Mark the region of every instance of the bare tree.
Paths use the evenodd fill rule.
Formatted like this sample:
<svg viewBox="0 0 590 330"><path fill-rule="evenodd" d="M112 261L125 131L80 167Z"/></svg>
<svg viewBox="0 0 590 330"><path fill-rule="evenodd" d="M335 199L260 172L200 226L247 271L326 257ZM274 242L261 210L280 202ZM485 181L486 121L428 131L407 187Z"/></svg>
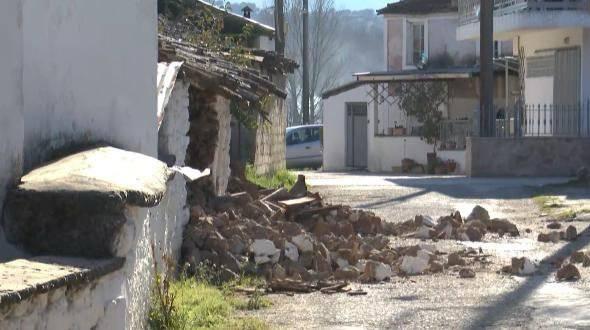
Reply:
<svg viewBox="0 0 590 330"><path fill-rule="evenodd" d="M310 120L314 122L321 120L321 93L335 86L337 79L341 74L343 67L339 49L340 41L338 37L339 21L334 6L334 0L311 0L309 9L310 31L310 48L309 52L310 66ZM301 0L285 0L285 6L287 26L286 51L286 56L297 60L301 64L302 52L302 27L301 14L303 9ZM301 124L301 105L300 98L302 90L302 72L300 69L297 74L289 76L288 80L289 104L289 125Z"/></svg>

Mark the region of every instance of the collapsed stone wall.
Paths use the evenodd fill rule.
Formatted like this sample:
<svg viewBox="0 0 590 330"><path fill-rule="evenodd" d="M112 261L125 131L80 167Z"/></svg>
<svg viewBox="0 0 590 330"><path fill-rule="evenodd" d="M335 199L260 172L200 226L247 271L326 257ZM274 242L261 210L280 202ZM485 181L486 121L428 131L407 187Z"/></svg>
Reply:
<svg viewBox="0 0 590 330"><path fill-rule="evenodd" d="M211 168L211 178L190 186L191 195L201 194L204 189L218 196L226 194L230 173L230 156L231 122L230 100L209 90L203 90L191 85L189 89L189 111L190 123L189 136L190 140L187 151L186 161L187 165L200 170ZM197 196L189 196L189 199L198 199L203 197Z"/></svg>
<svg viewBox="0 0 590 330"><path fill-rule="evenodd" d="M267 106L268 118L270 122L265 122L261 117L259 120L259 126L256 132L255 146L254 165L257 173L261 175L266 175L284 169L286 165L285 161L286 151L285 135L287 119L286 118L286 109L284 105L284 100L274 96L270 98L269 106Z"/></svg>

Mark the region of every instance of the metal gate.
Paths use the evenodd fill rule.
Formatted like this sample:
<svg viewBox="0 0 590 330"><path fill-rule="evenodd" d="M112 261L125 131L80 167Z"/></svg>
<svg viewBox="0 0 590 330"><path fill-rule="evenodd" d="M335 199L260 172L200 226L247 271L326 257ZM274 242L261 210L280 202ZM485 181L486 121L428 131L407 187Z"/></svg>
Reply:
<svg viewBox="0 0 590 330"><path fill-rule="evenodd" d="M552 114L553 128L553 135L564 135L569 132L571 125L574 118L570 118L564 115L573 111L565 111L571 109L578 109L580 105L581 81L581 68L580 47L561 49L555 51L554 93L553 100L557 108Z"/></svg>
<svg viewBox="0 0 590 330"><path fill-rule="evenodd" d="M356 168L366 168L368 155L367 149L367 103L346 103L346 166Z"/></svg>

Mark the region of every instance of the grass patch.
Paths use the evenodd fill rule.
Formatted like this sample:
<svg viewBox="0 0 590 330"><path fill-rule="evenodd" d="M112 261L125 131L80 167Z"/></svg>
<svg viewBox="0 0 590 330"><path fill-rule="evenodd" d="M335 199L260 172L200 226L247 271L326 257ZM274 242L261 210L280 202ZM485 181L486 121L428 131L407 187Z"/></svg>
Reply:
<svg viewBox="0 0 590 330"><path fill-rule="evenodd" d="M538 195L533 198L533 199L537 205L542 211L547 212L552 212L556 209L563 208L564 206L560 199L559 198L555 196L545 195Z"/></svg>
<svg viewBox="0 0 590 330"><path fill-rule="evenodd" d="M257 310L271 306L271 302L262 294L266 282L262 278L244 274L237 279L227 282L222 280L219 272L216 268L203 263L192 276L183 275L178 281L169 276L170 272L164 273L157 273L153 290L149 319L149 329L156 329L177 330L184 329L249 329L256 330L269 328L265 323L256 318L243 316L242 311L250 311ZM244 294L244 292L254 293L249 295Z"/></svg>
<svg viewBox="0 0 590 330"><path fill-rule="evenodd" d="M246 310L256 310L270 306L271 302L260 293L256 293L248 298L237 294L232 290L233 285L237 285L240 281L233 283L227 283L220 287L194 278L185 278L170 282L169 293L173 300L173 306L172 321L168 322L165 327L152 320L158 319L158 308L152 308L150 315L150 329L157 329L250 329L255 330L268 329L267 325L259 319L251 317L239 317L238 312ZM255 283L253 279L247 281L244 283Z"/></svg>
<svg viewBox="0 0 590 330"><path fill-rule="evenodd" d="M572 219L576 218L578 214L590 213L590 208L580 207L576 207L575 205L569 206L564 204L562 200L558 196L544 195L536 195L533 199L542 212L543 212L550 216L556 220L561 220Z"/></svg>
<svg viewBox="0 0 590 330"><path fill-rule="evenodd" d="M272 175L265 176L263 175L258 175L253 165L250 164L246 166L246 172L245 172L247 180L264 188L270 189L274 189L282 187L289 189L295 184L297 178L295 174L288 170L281 170L276 172Z"/></svg>

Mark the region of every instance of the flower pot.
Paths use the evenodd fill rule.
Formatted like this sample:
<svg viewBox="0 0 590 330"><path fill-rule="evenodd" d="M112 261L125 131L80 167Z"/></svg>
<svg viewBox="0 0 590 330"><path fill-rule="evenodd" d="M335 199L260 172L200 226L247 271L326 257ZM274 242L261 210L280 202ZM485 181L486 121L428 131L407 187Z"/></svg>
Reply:
<svg viewBox="0 0 590 330"><path fill-rule="evenodd" d="M435 174L439 175L443 175L448 174L448 169L446 165L437 165L435 168Z"/></svg>
<svg viewBox="0 0 590 330"><path fill-rule="evenodd" d="M393 135L396 136L405 136L406 134L406 128L402 127L398 127L393 129Z"/></svg>
<svg viewBox="0 0 590 330"><path fill-rule="evenodd" d="M457 163L453 162L447 162L447 169L449 173L455 173L457 167Z"/></svg>

